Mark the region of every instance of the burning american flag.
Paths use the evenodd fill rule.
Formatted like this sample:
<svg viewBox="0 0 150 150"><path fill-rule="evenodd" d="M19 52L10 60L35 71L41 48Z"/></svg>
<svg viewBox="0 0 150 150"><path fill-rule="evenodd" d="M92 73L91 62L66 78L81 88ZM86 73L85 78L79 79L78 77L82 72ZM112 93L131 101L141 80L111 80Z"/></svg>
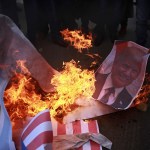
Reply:
<svg viewBox="0 0 150 150"><path fill-rule="evenodd" d="M36 150L34 149L42 150L46 147L47 148L49 148L49 150L53 149L52 148L53 134L51 121L50 116L50 111L48 110L44 110L36 115L29 123L25 128L23 132L21 137L22 145L22 150Z"/></svg>

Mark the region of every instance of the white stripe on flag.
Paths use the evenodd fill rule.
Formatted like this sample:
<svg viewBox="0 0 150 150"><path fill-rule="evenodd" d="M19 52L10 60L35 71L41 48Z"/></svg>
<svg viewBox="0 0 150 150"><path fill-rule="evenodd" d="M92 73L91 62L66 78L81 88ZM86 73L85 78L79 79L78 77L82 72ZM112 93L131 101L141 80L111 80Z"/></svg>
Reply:
<svg viewBox="0 0 150 150"><path fill-rule="evenodd" d="M72 134L73 134L73 124L72 123L68 123L67 125L66 123L66 133L67 135Z"/></svg>
<svg viewBox="0 0 150 150"><path fill-rule="evenodd" d="M88 133L89 131L88 124L89 123L82 120L81 121L81 133ZM83 150L91 150L91 146L90 141L88 142L87 143L83 145Z"/></svg>
<svg viewBox="0 0 150 150"><path fill-rule="evenodd" d="M33 122L36 120L36 117L37 119L40 115L48 112L49 114L49 110L47 108L46 110L39 112L29 123L24 129L22 133L23 136L24 132L26 132L26 130L32 123Z"/></svg>
<svg viewBox="0 0 150 150"><path fill-rule="evenodd" d="M41 146L36 149L37 150L44 150L44 147L48 144L42 144Z"/></svg>
<svg viewBox="0 0 150 150"><path fill-rule="evenodd" d="M53 136L57 136L58 135L57 130L58 126L58 122L53 118L51 118L52 125L53 131Z"/></svg>
<svg viewBox="0 0 150 150"><path fill-rule="evenodd" d="M30 133L23 141L25 145L26 146L32 142L33 139L34 141L34 137L35 139L38 135L46 131L52 131L52 126L50 121L49 121L42 123L35 128L34 127L34 131L33 129L31 133L30 131ZM44 128L44 131L43 130Z"/></svg>
<svg viewBox="0 0 150 150"><path fill-rule="evenodd" d="M43 144L39 147L35 149L37 150L52 150L52 144L48 143L44 144Z"/></svg>

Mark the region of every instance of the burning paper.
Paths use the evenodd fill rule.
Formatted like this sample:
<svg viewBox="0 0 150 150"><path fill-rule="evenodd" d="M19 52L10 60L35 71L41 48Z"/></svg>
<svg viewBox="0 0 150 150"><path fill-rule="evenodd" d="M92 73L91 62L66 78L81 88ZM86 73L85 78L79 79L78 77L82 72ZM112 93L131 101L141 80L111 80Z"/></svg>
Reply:
<svg viewBox="0 0 150 150"><path fill-rule="evenodd" d="M3 15L0 15L0 48L0 109L1 107L0 117L1 121L0 126L0 148L3 149L15 149L14 142L13 144L12 137L12 125L14 126L14 124L13 124L11 125L10 119L6 110L3 97L5 89L8 83L11 78L17 74L21 75L19 77L23 76L20 68L16 68L18 60L26 60L26 67L32 75L33 78L38 81L39 86L42 88L42 91L47 92L53 91L53 86L50 82L53 75L58 72L52 68L41 56L33 46L25 37L15 24L13 22L11 19ZM18 135L13 134L13 137L17 136L17 139L20 135L20 128L23 128L23 119L22 121L16 120L16 124L17 124L14 129L18 128L17 132L16 132ZM27 83L31 80L29 76L26 77L28 78L24 78L25 83ZM18 112L14 112L13 112L11 117L14 118L14 114L16 114L20 117L17 113ZM18 91L19 90L23 88L21 84L20 83ZM27 108L20 106L18 103L18 105L22 110ZM14 109L14 111L18 108L13 108L11 106L10 112ZM9 97L13 97L15 95L6 95ZM28 90L34 88L32 85ZM21 116L22 119L25 116ZM22 113L22 114L27 112L26 111ZM22 95L24 94L23 92Z"/></svg>
<svg viewBox="0 0 150 150"><path fill-rule="evenodd" d="M81 53L83 49L88 49L92 47L92 36L91 34L87 35L84 35L81 30L69 31L68 29L64 29L66 30L61 31L61 33L64 38L64 40L66 40L68 42Z"/></svg>
<svg viewBox="0 0 150 150"><path fill-rule="evenodd" d="M145 82L138 94L138 95L135 100L134 103L134 105L139 105L141 103L146 103L147 102L150 95L150 74L147 73L145 76L145 81L143 82Z"/></svg>
<svg viewBox="0 0 150 150"><path fill-rule="evenodd" d="M92 102L91 100L89 104L84 105L84 103L82 106L82 99L80 100L81 104L82 107L81 107L70 113L64 118L64 122L70 122L76 120L91 118L102 115L118 111L119 110L126 109L135 106L136 101L134 101L138 95L139 92L142 86L145 76L145 71L148 57L149 57L148 51L150 51L148 49L141 46L131 41L127 42L121 41L123 42L116 42L111 52L98 69L95 74L96 81L95 83L95 87L96 89L93 95L94 100ZM147 87L145 91L148 91Z"/></svg>
<svg viewBox="0 0 150 150"><path fill-rule="evenodd" d="M0 30L0 76L5 79L8 80L14 75L14 71L13 73L12 70L15 70L17 65L16 62L19 60L26 60L26 66L31 74L32 74L33 79L34 78L38 81L40 86L44 91L48 92L53 90L53 86L50 83L50 81L53 76L57 71L51 67L37 51L29 41L23 34L15 24L8 17L1 15L0 16L0 25L1 23ZM16 71L19 73L20 69Z"/></svg>
<svg viewBox="0 0 150 150"><path fill-rule="evenodd" d="M130 107L135 98L139 91L142 86L144 79L147 60L149 55L148 53L148 49L145 48L140 46L135 43L131 42L119 42L115 44L114 49L116 50L114 59L110 65L106 64L106 61L108 61L108 58L104 61L101 67L100 66L96 73L96 78L97 82L95 83L96 89L95 93L94 93L93 97L103 103L111 106L117 109L126 109ZM108 99L106 101L104 97L105 93L109 93L110 92L106 89L110 89L113 88L114 92L113 90ZM111 61L110 58L109 61Z"/></svg>
<svg viewBox="0 0 150 150"><path fill-rule="evenodd" d="M70 149L77 149L77 148L85 150L98 149L102 149L101 145L110 149L112 144L107 138L100 134L99 135L99 130L98 125L96 120L84 121L82 120L66 124L61 124L55 120L53 119L52 118L53 135L54 133L53 148L56 149L60 150L59 149L63 150Z"/></svg>
<svg viewBox="0 0 150 150"><path fill-rule="evenodd" d="M95 89L94 83L95 81L94 73L93 71L83 70L78 66L76 62L72 60L71 62L64 63L64 69L58 74L57 74L52 78L51 83L54 86L55 92L47 93L42 90L39 85L37 81L31 77L31 75L29 71L26 67L24 61L18 61L17 64L17 68L22 71L20 72L22 73L13 73L15 74L10 80L8 84L4 93L5 106L9 114L11 121L14 122L19 119L25 120L28 117L33 117L39 112L43 110L48 108L51 109L51 115L56 119L62 122L64 117L65 116L70 112L80 107L80 103L78 103L78 99L81 98L85 97L84 103L89 103L92 94L94 93Z"/></svg>
<svg viewBox="0 0 150 150"><path fill-rule="evenodd" d="M53 79L52 80L52 84L54 85L57 92L56 96L55 94L56 100L52 101L52 112L51 112L53 117L55 116L58 118L62 119L63 116L79 107L76 102L77 99L83 97L81 98L85 97L88 99L83 101L85 101L90 100L91 96L95 90L94 83L95 82L94 73L93 71L83 70L81 68L77 67L77 63L73 61L66 63L65 66L64 70L59 74L55 75Z"/></svg>

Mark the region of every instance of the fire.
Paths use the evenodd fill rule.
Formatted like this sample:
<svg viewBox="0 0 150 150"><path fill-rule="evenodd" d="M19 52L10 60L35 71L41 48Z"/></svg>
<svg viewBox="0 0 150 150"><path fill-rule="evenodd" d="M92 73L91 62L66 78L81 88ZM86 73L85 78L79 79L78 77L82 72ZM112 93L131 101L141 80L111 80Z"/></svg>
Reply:
<svg viewBox="0 0 150 150"><path fill-rule="evenodd" d="M54 76L51 80L51 84L55 85L55 92L51 93L47 93L42 90L39 86L38 82L32 78L30 73L25 66L25 61L18 61L17 64L18 64L17 69L21 68L21 73L16 73L15 71L15 76L11 78L11 79L4 93L4 98L5 106L9 114L11 121L14 122L20 119L26 119L26 117L30 117L34 116L39 112L48 108L51 110L51 114L56 120L62 121L63 117L78 107L80 107L76 102L76 100L81 99L84 101L89 100L92 96L95 90L95 85L94 87L95 80L94 71L90 71L86 69L82 70L80 66L76 62L72 60L72 61L64 63L64 67L62 71ZM137 104L147 101L150 94L149 92L150 87L149 85L150 77L149 74L146 78L146 82L134 103Z"/></svg>
<svg viewBox="0 0 150 150"><path fill-rule="evenodd" d="M32 116L31 117L35 115L39 112L47 108L48 108L48 102L42 100L42 90L38 89L38 84L30 75L30 73L26 67L24 66L25 62L26 61L18 61L17 64L18 64L17 68L21 67L22 69L22 73L16 73L15 71L15 76L11 78L11 82L9 83L7 88L4 93L5 105L8 112L12 121L14 121L18 119L24 119L28 116Z"/></svg>
<svg viewBox="0 0 150 150"><path fill-rule="evenodd" d="M16 64L17 62L17 69L21 69L21 73L24 74L31 75L29 71L28 70L25 65L26 61L24 60L17 60Z"/></svg>
<svg viewBox="0 0 150 150"><path fill-rule="evenodd" d="M77 99L83 97L90 98L93 94L95 90L94 82L95 82L94 72L93 71L83 70L82 69L77 67L77 63L76 62L72 60L71 62L64 63L64 70L55 76L54 77L52 80L52 84L55 85L57 93L57 97L55 101L53 101L51 114L54 116L62 117L60 116L66 114L71 111L76 107L75 102ZM58 112L59 109L59 114Z"/></svg>
<svg viewBox="0 0 150 150"><path fill-rule="evenodd" d="M88 49L92 47L92 34L86 35L83 34L81 30L79 30L69 31L68 29L64 29L66 30L60 31L62 35L64 38L64 40L68 41L69 43L81 53L82 51L82 49Z"/></svg>
<svg viewBox="0 0 150 150"><path fill-rule="evenodd" d="M144 83L139 93L138 94L137 98L135 99L134 104L137 105L141 103L146 103L148 100L150 96L150 74L146 74Z"/></svg>
<svg viewBox="0 0 150 150"><path fill-rule="evenodd" d="M55 87L55 92L51 93L46 93L40 89L40 88L37 81L32 78L30 73L26 67L25 66L25 61L18 61L17 64L18 64L17 69L21 68L21 73L16 73L15 71L15 76L11 78L11 79L4 93L4 95L5 105L10 117L11 121L15 121L19 119L26 119L26 117L30 117L34 116L39 112L45 109L51 109L51 115L56 118L60 120L64 118L62 117L65 115L72 110L73 110L77 107L79 107L75 104L75 100L81 97L87 97L85 98L91 97L95 89L94 84L95 80L93 71L83 70L81 68L77 67L77 63L74 61L64 63L64 70L59 73L61 74L57 74L52 78L51 82Z"/></svg>

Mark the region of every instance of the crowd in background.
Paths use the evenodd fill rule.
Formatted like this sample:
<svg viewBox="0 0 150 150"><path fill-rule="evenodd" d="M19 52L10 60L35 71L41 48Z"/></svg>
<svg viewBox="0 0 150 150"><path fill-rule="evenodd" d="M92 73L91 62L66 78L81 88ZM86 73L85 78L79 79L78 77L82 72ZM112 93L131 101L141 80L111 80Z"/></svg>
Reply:
<svg viewBox="0 0 150 150"><path fill-rule="evenodd" d="M63 40L60 34L60 30L66 29L67 28L71 30L78 29L77 22L76 24L75 19L81 18L82 24L81 30L82 28L83 33L87 33L92 32L93 38L93 45L97 46L101 45L105 38L106 32L108 32L109 38L112 43L116 40L118 40L120 36L124 36L127 31L128 22L128 18L132 18L134 13L134 4L136 7L136 42L144 47L146 45L147 39L148 21L150 17L150 0L136 0L136 2L132 0L41 0L23 0L25 14L26 18L27 28L27 32L26 37L34 44L37 39L46 37L49 33L49 29L51 32L51 40L56 43L62 46L66 47L67 43ZM16 0L0 0L0 13L8 16L20 27L18 16L18 9ZM89 20L95 23L96 27L91 31L88 26ZM93 5L94 2L97 5Z"/></svg>

